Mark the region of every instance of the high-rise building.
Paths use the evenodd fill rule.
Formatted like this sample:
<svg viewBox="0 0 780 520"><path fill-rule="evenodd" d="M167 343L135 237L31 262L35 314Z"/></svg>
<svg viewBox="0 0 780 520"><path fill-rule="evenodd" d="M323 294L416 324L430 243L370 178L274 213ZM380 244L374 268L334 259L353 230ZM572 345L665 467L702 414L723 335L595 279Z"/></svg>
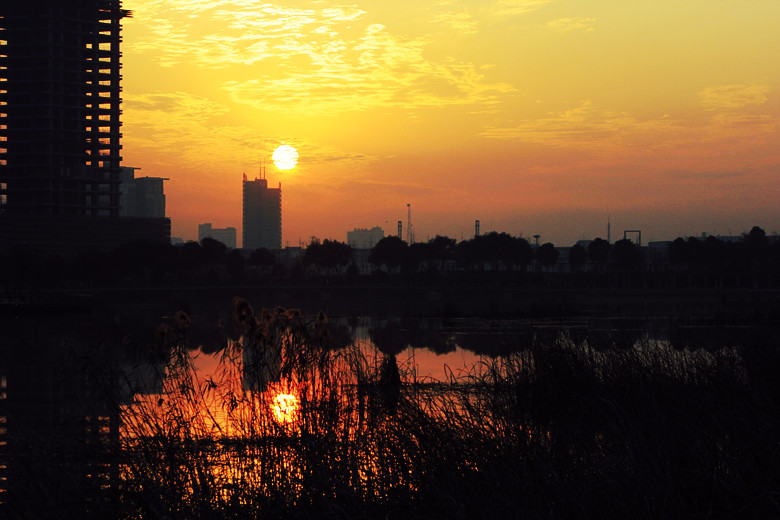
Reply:
<svg viewBox="0 0 780 520"><path fill-rule="evenodd" d="M56 248L66 242L88 246L136 238L167 239L170 233L170 221L152 221L144 223L119 222L121 207L120 40L121 20L131 13L121 8L121 0L29 0L14 2L3 0L0 4L0 217L3 221L1 238L8 241L22 240Z"/></svg>
<svg viewBox="0 0 780 520"><path fill-rule="evenodd" d="M246 249L254 249L265 248L270 250L275 249L281 249L282 239L281 200L281 182L278 188L268 188L267 178L257 179L250 181L244 174L243 185L243 238L242 247Z"/></svg>
<svg viewBox="0 0 780 520"><path fill-rule="evenodd" d="M375 227L370 229L364 228L356 228L352 231L347 231L347 244L356 249L372 249L378 242L384 238L384 232L382 228L376 225Z"/></svg>
<svg viewBox="0 0 780 520"><path fill-rule="evenodd" d="M198 225L198 241L202 241L205 238L212 238L221 242L229 248L234 249L237 247L237 231L235 227L219 228L214 228L211 223L206 223Z"/></svg>
<svg viewBox="0 0 780 520"><path fill-rule="evenodd" d="M147 176L141 177L135 177L135 171L140 168L122 167L121 184L121 203L120 216L127 217L152 218L165 218L166 201L163 184L168 178L152 177Z"/></svg>

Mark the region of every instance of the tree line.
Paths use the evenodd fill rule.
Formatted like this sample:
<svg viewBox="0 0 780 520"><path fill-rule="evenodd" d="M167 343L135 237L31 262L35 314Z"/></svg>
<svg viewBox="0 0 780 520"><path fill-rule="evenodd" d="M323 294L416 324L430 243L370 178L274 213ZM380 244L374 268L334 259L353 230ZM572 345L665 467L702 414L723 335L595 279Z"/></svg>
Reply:
<svg viewBox="0 0 780 520"><path fill-rule="evenodd" d="M739 242L729 242L716 237L675 239L659 253L638 246L626 238L612 244L601 238L566 248L563 262L562 250L549 242L534 247L524 238L501 232L491 232L458 242L453 238L438 235L428 241L409 244L397 236L384 237L366 255L337 240L313 241L296 256L279 257L278 252L260 249L249 252L229 248L213 238L177 245L137 241L128 243L109 252L92 249L70 256L37 254L28 244L13 244L0 251L0 274L5 291L25 287L47 287L65 284L109 285L227 283L270 283L275 279L292 283L322 279L335 282L357 282L368 279L422 282L448 279L480 281L487 276L501 276L528 281L540 276L546 284L555 283L556 278L573 277L581 283L610 286L631 285L664 285L705 287L774 285L780 276L780 241L772 241L760 227L753 227Z"/></svg>

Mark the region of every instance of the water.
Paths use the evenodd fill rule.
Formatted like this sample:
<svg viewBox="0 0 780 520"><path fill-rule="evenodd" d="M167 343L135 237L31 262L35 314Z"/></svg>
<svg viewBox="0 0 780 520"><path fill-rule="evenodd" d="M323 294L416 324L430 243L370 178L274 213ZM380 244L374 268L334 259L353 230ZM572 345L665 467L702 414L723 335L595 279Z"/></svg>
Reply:
<svg viewBox="0 0 780 520"><path fill-rule="evenodd" d="M110 490L111 479L117 478L117 470L108 454L120 438L119 409L137 402L158 403L166 382L164 366L169 357L171 342L177 340L175 308L133 302L126 305L106 306L72 312L36 312L3 318L0 342L0 502L7 502L7 492L12 489L14 500L32 505L31 514L46 515L35 497L44 492L49 502L66 504ZM562 336L601 350L661 344L673 348L700 348L713 349L743 342L759 330L778 330L775 322L757 324L706 317L613 316L539 317L532 319L357 317L329 319L327 327L329 340L335 353L356 345L375 370L387 359L393 359L406 382L448 381L478 374L491 361ZM230 307L211 305L191 309L192 323L180 337L194 357L194 364L201 382L216 377L224 346L239 338L230 325ZM267 399L294 391L272 387ZM43 449L30 449L30 439L41 443ZM274 412L272 406L251 413ZM105 400L107 387L116 392ZM47 482L45 489L38 488L36 482ZM313 323L315 315L305 319Z"/></svg>

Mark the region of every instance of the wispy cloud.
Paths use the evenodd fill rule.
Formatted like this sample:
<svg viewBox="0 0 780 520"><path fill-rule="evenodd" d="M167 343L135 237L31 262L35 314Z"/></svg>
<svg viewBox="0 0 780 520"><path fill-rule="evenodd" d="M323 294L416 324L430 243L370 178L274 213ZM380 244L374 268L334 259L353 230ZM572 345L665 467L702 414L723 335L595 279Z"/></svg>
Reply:
<svg viewBox="0 0 780 520"><path fill-rule="evenodd" d="M669 132L675 129L677 124L666 117L644 120L640 120L628 113L597 108L591 101L583 101L579 106L555 113L550 113L546 117L522 121L512 126L489 128L482 132L483 136L490 138L519 140L523 142L541 144L560 147L567 147L594 150L627 146L630 135L653 133L654 134Z"/></svg>
<svg viewBox="0 0 780 520"><path fill-rule="evenodd" d="M345 151L327 145L304 142L294 136L259 134L257 128L225 123L222 116L227 113L228 107L200 96L180 92L125 96L123 103L125 136L123 142L125 148L144 158L145 164L157 166L163 172L168 168L181 167L197 169L200 177L212 177L226 170L240 172L249 165L258 165L281 141L299 148L302 157L298 168L284 176L290 180L309 165L320 163L339 166L334 171L342 180L353 169L377 159L368 155Z"/></svg>
<svg viewBox="0 0 780 520"><path fill-rule="evenodd" d="M365 12L355 7L346 6L318 9L305 9L277 6L269 4L258 6L252 2L237 2L192 0L184 3L167 0L156 0L137 9L133 23L142 23L149 31L141 40L129 44L133 51L147 54L163 66L172 66L185 63L204 68L224 68L235 65L250 65L271 57L289 58L298 54L313 54L330 51L339 44L339 25L351 22L361 17Z"/></svg>
<svg viewBox="0 0 780 520"><path fill-rule="evenodd" d="M137 95L125 96L123 102L124 108L132 113L141 111L149 113L161 112L176 117L186 118L192 121L204 122L211 117L224 114L229 111L228 107L214 102L206 98L182 92Z"/></svg>
<svg viewBox="0 0 780 520"><path fill-rule="evenodd" d="M272 147L271 139L259 137L255 129L234 125L216 124L215 120L227 112L229 108L203 97L181 92L167 94L126 95L123 104L123 124L125 129L123 143L126 148L138 153L148 150L156 154L160 166L185 165L195 168L203 168L202 174L206 175L216 162L225 162L225 156L236 162L230 167L237 168L259 162L258 151Z"/></svg>
<svg viewBox="0 0 780 520"><path fill-rule="evenodd" d="M499 0L496 4L495 10L498 14L514 16L523 14L537 9L551 2L553 0Z"/></svg>
<svg viewBox="0 0 780 520"><path fill-rule="evenodd" d="M394 37L380 25L370 25L360 38L338 47L331 53L311 54L312 66L308 71L292 71L242 82L228 81L224 86L237 102L255 105L259 108L310 113L351 111L365 109L378 105L402 107L439 106L493 102L497 94L514 91L513 86L506 84L488 84L473 65L450 59L437 63L425 58L424 49L427 42L422 39L405 40Z"/></svg>
<svg viewBox="0 0 780 520"><path fill-rule="evenodd" d="M134 51L144 53L163 66L192 65L208 69L226 69L224 87L235 101L265 109L321 113L360 110L379 105L413 107L461 104L493 104L500 94L515 90L510 84L488 82L477 65L450 57L432 59L424 53L432 38L426 36L403 36L394 34L383 25L368 22L365 11L355 6L316 7L303 9L243 1L187 1L155 0L139 8L135 20L150 24L152 29L132 45ZM467 12L436 14L431 24L467 33L476 31L476 24ZM526 10L547 0L503 2ZM250 80L248 71L234 68L262 63Z"/></svg>
<svg viewBox="0 0 780 520"><path fill-rule="evenodd" d="M593 31L596 20L596 18L588 18L581 17L577 18L562 18L550 21L545 25L549 28L556 31L565 32L576 30Z"/></svg>
<svg viewBox="0 0 780 520"><path fill-rule="evenodd" d="M462 11L458 12L444 12L437 15L433 18L433 23L441 24L448 28L461 33L468 34L472 34L478 32L478 22L472 14L466 11Z"/></svg>
<svg viewBox="0 0 780 520"><path fill-rule="evenodd" d="M705 109L713 111L727 109L736 109L751 106L763 105L767 101L769 93L771 89L769 85L759 84L743 85L745 84L733 84L731 85L720 85L708 87L699 93L699 97L702 105Z"/></svg>
<svg viewBox="0 0 780 520"><path fill-rule="evenodd" d="M556 147L586 150L591 152L626 153L633 151L641 153L666 150L700 148L704 145L740 146L747 143L763 141L777 129L777 120L772 115L731 112L711 114L707 117L685 120L667 115L655 118L639 118L627 112L613 111L595 106L591 101L583 101L579 106L562 111L549 114L545 117L520 121L513 125L488 127L480 134L488 138L510 140Z"/></svg>

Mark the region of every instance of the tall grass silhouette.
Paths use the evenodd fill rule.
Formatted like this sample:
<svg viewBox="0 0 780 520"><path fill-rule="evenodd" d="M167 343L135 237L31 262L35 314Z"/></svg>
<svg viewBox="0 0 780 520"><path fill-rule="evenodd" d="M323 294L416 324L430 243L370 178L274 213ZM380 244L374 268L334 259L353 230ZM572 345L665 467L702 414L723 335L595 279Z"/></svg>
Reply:
<svg viewBox="0 0 780 520"><path fill-rule="evenodd" d="M780 513L780 392L776 377L780 356L772 334L708 350L691 350L643 340L632 346L594 347L563 334L532 338L529 348L449 372L444 380L416 379L414 372L390 356L362 347L333 348L325 315L310 319L285 309L255 311L246 300L236 300L216 373L205 375L196 370L192 351L185 348L188 317L179 314L158 338L171 352L153 389L141 393L138 381L119 386L136 390L134 400L121 407L122 428L113 461L117 478L96 492L93 510L119 518L545 518L610 516L644 518L681 517L777 517ZM295 397L280 414L278 394Z"/></svg>

